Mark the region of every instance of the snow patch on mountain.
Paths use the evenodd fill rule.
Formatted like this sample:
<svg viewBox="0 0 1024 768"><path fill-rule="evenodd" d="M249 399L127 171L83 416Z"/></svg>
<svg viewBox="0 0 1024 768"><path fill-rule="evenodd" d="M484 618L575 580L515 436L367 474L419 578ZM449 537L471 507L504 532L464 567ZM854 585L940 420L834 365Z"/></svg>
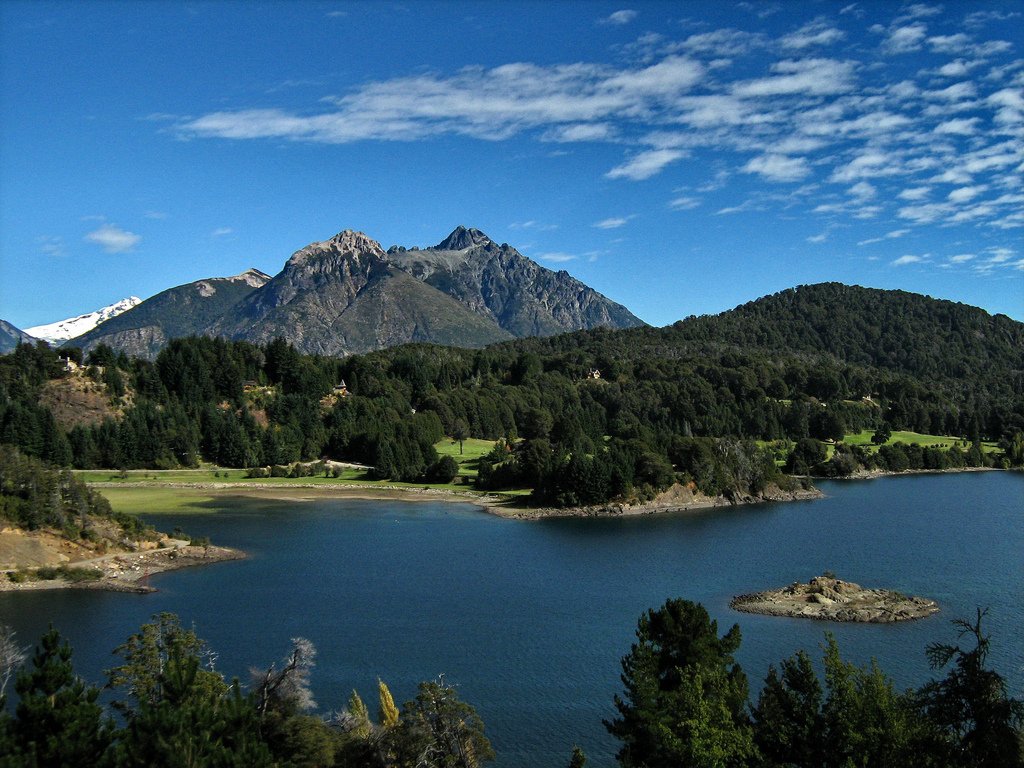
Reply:
<svg viewBox="0 0 1024 768"><path fill-rule="evenodd" d="M118 315L136 306L142 302L141 298L130 296L113 304L83 315L25 329L24 332L55 345L65 342L91 330L101 323Z"/></svg>

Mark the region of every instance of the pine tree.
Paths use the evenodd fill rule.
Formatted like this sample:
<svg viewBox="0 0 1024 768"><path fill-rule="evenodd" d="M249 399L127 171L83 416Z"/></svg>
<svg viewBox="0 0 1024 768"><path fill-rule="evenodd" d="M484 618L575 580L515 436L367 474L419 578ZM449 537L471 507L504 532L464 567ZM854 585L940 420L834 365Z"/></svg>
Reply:
<svg viewBox="0 0 1024 768"><path fill-rule="evenodd" d="M105 718L98 702L99 688L87 685L74 674L71 662L72 650L69 644L61 639L59 632L51 627L35 650L32 667L19 673L15 685L19 699L13 724L14 748L23 758L26 765L53 766L90 768L105 764L112 738L112 724Z"/></svg>
<svg viewBox="0 0 1024 768"><path fill-rule="evenodd" d="M673 768L677 766L740 766L755 753L747 713L747 679L732 657L741 640L738 624L719 639L716 624L700 604L672 598L661 609L648 611L638 622L637 641L622 662L625 698L614 698L619 717L605 723L607 729L623 743L617 758L625 768Z"/></svg>

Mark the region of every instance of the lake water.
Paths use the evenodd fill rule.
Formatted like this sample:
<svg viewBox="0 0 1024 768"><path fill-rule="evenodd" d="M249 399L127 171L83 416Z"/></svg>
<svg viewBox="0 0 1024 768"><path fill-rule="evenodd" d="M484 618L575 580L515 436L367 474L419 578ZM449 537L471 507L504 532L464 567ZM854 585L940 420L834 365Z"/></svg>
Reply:
<svg viewBox="0 0 1024 768"><path fill-rule="evenodd" d="M917 686L930 677L923 650L929 641L956 641L950 619L973 616L977 606L991 609L985 625L995 640L990 662L1009 679L1014 695L1024 696L1024 474L989 472L821 484L827 499L641 518L513 521L491 516L470 505L337 500L302 502L222 500L217 515L150 518L165 531L175 526L248 551L248 560L153 576L156 594L136 595L81 591L0 595L0 620L14 626L22 643L35 642L51 621L73 642L77 672L97 684L114 659L109 652L157 611L174 611L219 653L218 667L230 677L283 657L293 636L307 636L320 650L313 684L320 710L341 709L355 687L375 712L377 677L388 682L398 702L413 697L417 682L443 674L481 714L498 755L497 766L563 766L578 742L596 767L612 765L616 746L600 723L613 715L612 696L619 691L619 658L628 651L639 614L675 596L701 601L724 629L739 622L744 640L738 656L755 691L770 665L802 648L816 656L826 630L835 633L845 658L862 664L874 656L900 687ZM897 625L847 625L740 614L727 607L732 595L809 579L828 568L844 579L935 598L944 610L930 619Z"/></svg>

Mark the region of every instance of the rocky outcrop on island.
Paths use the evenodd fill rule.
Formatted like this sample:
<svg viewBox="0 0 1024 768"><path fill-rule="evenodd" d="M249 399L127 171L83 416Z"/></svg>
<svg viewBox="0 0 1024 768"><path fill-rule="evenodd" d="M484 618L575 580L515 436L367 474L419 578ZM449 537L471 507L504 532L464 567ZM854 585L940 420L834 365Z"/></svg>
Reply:
<svg viewBox="0 0 1024 768"><path fill-rule="evenodd" d="M732 599L730 606L739 611L768 615L848 622L886 623L923 618L937 612L939 608L935 601L925 598L908 596L893 590L867 588L855 583L844 581L827 574L813 578L807 583L796 582L784 588L737 596Z"/></svg>

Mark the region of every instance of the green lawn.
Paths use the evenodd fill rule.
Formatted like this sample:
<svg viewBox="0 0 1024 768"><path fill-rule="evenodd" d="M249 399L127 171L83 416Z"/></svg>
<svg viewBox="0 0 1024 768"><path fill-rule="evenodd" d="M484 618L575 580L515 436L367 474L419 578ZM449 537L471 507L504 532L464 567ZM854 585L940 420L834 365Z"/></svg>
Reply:
<svg viewBox="0 0 1024 768"><path fill-rule="evenodd" d="M916 443L924 447L937 447L945 449L955 446L965 450L970 447L970 443L961 438L950 436L931 435L907 431L893 431L888 444L899 442L907 444ZM844 442L850 445L861 445L873 450L878 450L871 441L873 430L865 430L858 433L849 434L844 437ZM995 442L983 442L981 445L984 452L989 453L999 450Z"/></svg>
<svg viewBox="0 0 1024 768"><path fill-rule="evenodd" d="M453 484L406 483L387 480L372 480L363 469L345 468L339 478L322 476L294 478L247 478L244 469L227 469L205 464L200 469L150 470L96 470L76 471L76 475L86 483L103 483L102 494L107 497L115 510L131 513L206 513L214 511L218 492L203 488L155 487L154 484L233 483L242 491L248 483L256 487L279 487L283 490L298 486L343 487L352 485L406 489L434 489L461 493L474 492L467 480L476 476L478 459L491 451L495 441L472 439L464 440L462 453L457 441L446 438L434 445L439 455L451 455L459 465L459 476ZM529 489L502 492L502 496L524 496L530 493Z"/></svg>
<svg viewBox="0 0 1024 768"><path fill-rule="evenodd" d="M459 442L446 437L434 446L440 456L448 455L454 458L459 465L459 476L475 477L477 473L477 460L490 452L496 441L471 438L466 439L463 443L461 453Z"/></svg>

